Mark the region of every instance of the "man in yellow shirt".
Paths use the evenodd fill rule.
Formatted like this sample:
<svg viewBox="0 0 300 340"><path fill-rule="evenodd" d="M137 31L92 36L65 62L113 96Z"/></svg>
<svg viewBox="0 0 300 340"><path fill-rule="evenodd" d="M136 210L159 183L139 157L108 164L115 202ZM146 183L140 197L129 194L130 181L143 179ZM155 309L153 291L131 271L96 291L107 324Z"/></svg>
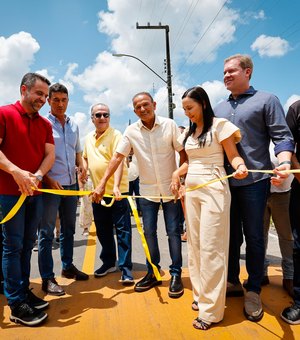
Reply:
<svg viewBox="0 0 300 340"><path fill-rule="evenodd" d="M132 277L131 244L132 239L129 207L127 199L118 199L119 195L128 193L128 173L126 165L122 162L118 168L114 176L108 182L106 188L106 194L115 195L117 199L111 207L105 207L97 203L93 203L93 210L94 220L96 227L97 236L102 247L100 258L103 263L101 267L94 272L95 278L104 276L109 273L116 271L116 247L114 239L113 227L115 226L117 238L118 256L118 266L122 273L120 282L124 284L131 284L134 282ZM110 126L110 112L109 107L105 104L99 103L92 106L91 111L91 118L96 130L87 135L83 155L85 168L90 170L89 171L94 187L98 185L114 153L119 142L122 137L121 133ZM111 199L105 196L104 201L108 204Z"/></svg>

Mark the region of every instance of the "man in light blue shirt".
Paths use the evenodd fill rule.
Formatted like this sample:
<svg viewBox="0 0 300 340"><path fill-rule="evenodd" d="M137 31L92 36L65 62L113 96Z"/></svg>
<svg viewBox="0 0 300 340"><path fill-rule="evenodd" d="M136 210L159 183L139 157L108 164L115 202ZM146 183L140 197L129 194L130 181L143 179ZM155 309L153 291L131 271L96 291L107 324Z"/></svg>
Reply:
<svg viewBox="0 0 300 340"><path fill-rule="evenodd" d="M64 289L56 282L53 268L52 243L54 236L54 232L56 217L59 212L61 226L60 233L60 249L62 265L62 276L79 280L88 280L88 275L78 270L73 263L73 253L74 237L76 221L77 197L48 194L43 194L43 201L45 207L39 233L39 251L38 258L39 268L42 279L42 290L49 294L59 296L65 294ZM82 162L81 154L82 150L80 145L79 130L77 125L72 118L65 115L68 104L68 90L64 85L57 83L49 87L49 95L48 102L51 109L48 118L52 125L55 144L55 162L52 168L43 179L43 183L46 188L64 190L76 190L76 171L78 171L80 178L84 178L86 174Z"/></svg>

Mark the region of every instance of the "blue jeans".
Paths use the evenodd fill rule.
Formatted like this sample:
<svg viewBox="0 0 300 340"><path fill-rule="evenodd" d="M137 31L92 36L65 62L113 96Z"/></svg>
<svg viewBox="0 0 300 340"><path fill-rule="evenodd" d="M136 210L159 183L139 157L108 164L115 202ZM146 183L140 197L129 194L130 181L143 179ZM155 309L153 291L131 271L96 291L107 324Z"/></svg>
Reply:
<svg viewBox="0 0 300 340"><path fill-rule="evenodd" d="M290 202L289 210L290 212L290 219L294 240L293 260L294 266L294 274L293 278L294 290L294 295L295 304L300 308L300 211L299 207L300 195L300 184L295 177L292 183L291 189Z"/></svg>
<svg viewBox="0 0 300 340"><path fill-rule="evenodd" d="M59 212L60 224L61 224L60 235L60 252L63 270L69 269L73 262L73 250L76 221L77 200L77 196L66 196L50 194L43 194L44 211L39 231L38 243L39 245L38 259L39 269L42 279L46 279L53 278L55 275L53 269L52 244L54 236L54 232L57 213ZM67 190L76 190L76 185L71 185L69 186L62 186Z"/></svg>
<svg viewBox="0 0 300 340"><path fill-rule="evenodd" d="M239 283L240 265L240 248L243 242L243 233L244 233L246 244L246 268L249 276L248 281L247 290L260 293L261 289L261 283L264 273L264 259L265 255L264 236L264 213L270 186L270 179L265 179L247 186L231 187L231 193L230 230L229 265L228 266L228 281L234 284Z"/></svg>
<svg viewBox="0 0 300 340"><path fill-rule="evenodd" d="M170 266L170 275L181 276L182 259L181 248L181 237L179 223L180 202L178 200L175 204L174 201L164 202L155 202L142 198L141 197L140 202L143 218L143 225L144 233L148 246L152 263L160 270L160 255L157 236L157 223L160 204L162 204L163 211L166 230L168 238L169 250L172 263ZM148 270L148 273L153 273L152 267L148 261L146 261Z"/></svg>
<svg viewBox="0 0 300 340"><path fill-rule="evenodd" d="M138 177L134 180L129 182L129 195L131 195L132 197L133 194L137 196L140 196L139 185L139 177ZM140 198L136 198L135 200L137 208L138 213L139 212L141 211L140 206Z"/></svg>
<svg viewBox="0 0 300 340"><path fill-rule="evenodd" d="M3 245L3 240L2 229L0 226L0 285L1 285L4 279L3 279L2 262ZM1 205L1 200L0 202L0 220L2 220L4 216L3 217ZM1 290L1 286L0 288Z"/></svg>
<svg viewBox="0 0 300 340"><path fill-rule="evenodd" d="M41 219L43 207L42 195L28 196L19 210L13 218L2 225L3 241L3 255L2 262L4 281L4 292L9 304L12 308L17 304L26 300L26 293L29 288L30 266L31 256L36 237L37 229ZM18 200L20 196L8 195L0 195L0 199L3 215L5 217Z"/></svg>
<svg viewBox="0 0 300 340"><path fill-rule="evenodd" d="M115 266L116 260L116 247L114 237L114 226L116 230L118 253L118 266L120 270L132 269L132 262L131 258L132 250L132 238L131 223L129 209L129 205L127 199L123 199L119 201L115 201L111 207L105 207L100 204L92 203L97 236L102 248L100 255L100 258L105 266L111 267ZM111 199L104 197L105 202L109 203Z"/></svg>

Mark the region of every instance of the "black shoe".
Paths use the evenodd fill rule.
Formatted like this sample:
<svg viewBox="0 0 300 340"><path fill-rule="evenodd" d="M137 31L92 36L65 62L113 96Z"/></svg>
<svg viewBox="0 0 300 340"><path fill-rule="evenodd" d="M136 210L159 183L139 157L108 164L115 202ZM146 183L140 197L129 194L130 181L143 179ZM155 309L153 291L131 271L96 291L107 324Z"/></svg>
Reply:
<svg viewBox="0 0 300 340"><path fill-rule="evenodd" d="M143 292L148 290L155 286L161 285L162 283L162 281L158 281L154 275L155 274L149 273L147 273L146 276L135 285L134 290L137 292Z"/></svg>
<svg viewBox="0 0 300 340"><path fill-rule="evenodd" d="M182 277L178 276L172 275L170 283L168 295L172 298L178 298L183 295L184 291L184 289L181 278Z"/></svg>
<svg viewBox="0 0 300 340"><path fill-rule="evenodd" d="M56 296L60 296L65 295L65 292L63 288L59 285L55 279L56 278L53 278L49 279L43 279L42 282L42 290L48 294L51 295Z"/></svg>
<svg viewBox="0 0 300 340"><path fill-rule="evenodd" d="M27 294L27 298L26 302L29 306L34 308L38 310L42 310L46 309L49 305L49 302L45 301L42 299L38 297L32 293L32 289L28 289Z"/></svg>
<svg viewBox="0 0 300 340"><path fill-rule="evenodd" d="M69 267L69 268L65 270L63 269L61 273L62 276L70 279L74 279L79 281L88 280L89 278L89 276L83 272L78 270L73 264Z"/></svg>
<svg viewBox="0 0 300 340"><path fill-rule="evenodd" d="M226 296L227 297L239 297L244 296L244 291L240 282L234 284L228 281L227 283Z"/></svg>
<svg viewBox="0 0 300 340"><path fill-rule="evenodd" d="M95 278L102 277L108 274L108 273L112 273L116 271L117 268L114 266L108 266L104 264L94 272L94 274Z"/></svg>
<svg viewBox="0 0 300 340"><path fill-rule="evenodd" d="M19 305L12 309L10 317L11 322L20 323L29 326L35 326L39 324L44 321L47 317L48 315L42 311L35 309L37 308L32 308L30 305L25 302L19 304Z"/></svg>
<svg viewBox="0 0 300 340"><path fill-rule="evenodd" d="M288 323L294 325L300 324L300 307L296 306L297 305L293 305L290 307L285 308L281 314L281 318Z"/></svg>

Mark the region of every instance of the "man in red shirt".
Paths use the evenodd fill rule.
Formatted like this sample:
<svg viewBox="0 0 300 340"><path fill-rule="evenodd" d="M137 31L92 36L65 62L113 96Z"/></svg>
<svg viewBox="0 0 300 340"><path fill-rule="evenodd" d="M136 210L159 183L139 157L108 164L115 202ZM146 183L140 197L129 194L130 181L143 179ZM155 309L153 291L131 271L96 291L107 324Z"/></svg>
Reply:
<svg viewBox="0 0 300 340"><path fill-rule="evenodd" d="M13 218L2 224L3 244L3 262L4 292L11 310L10 320L30 326L39 324L48 317L42 310L47 307L49 303L34 295L29 288L30 264L31 255L36 236L37 228L42 216L42 196L35 189L39 186L44 174L48 172L54 162L55 156L51 124L44 118L39 115L38 111L45 104L49 89L50 81L37 73L27 73L22 79L20 88L21 99L14 104L0 107L0 200L3 216L6 216L19 199L21 194L27 195L26 200Z"/></svg>

